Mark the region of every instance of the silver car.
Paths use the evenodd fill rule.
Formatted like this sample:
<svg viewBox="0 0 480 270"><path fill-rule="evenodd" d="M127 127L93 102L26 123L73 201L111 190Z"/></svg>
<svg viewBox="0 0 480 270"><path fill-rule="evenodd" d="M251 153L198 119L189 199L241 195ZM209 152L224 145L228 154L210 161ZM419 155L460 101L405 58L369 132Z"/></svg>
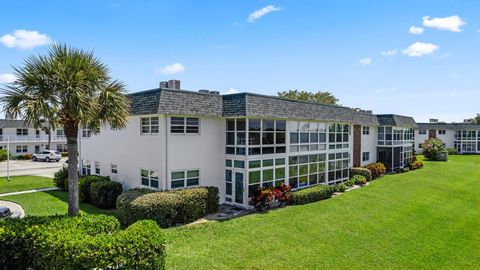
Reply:
<svg viewBox="0 0 480 270"><path fill-rule="evenodd" d="M60 152L52 150L45 150L38 153L32 155L32 159L33 161L42 160L46 162L51 162L49 161L55 160L57 163L61 158L62 157Z"/></svg>

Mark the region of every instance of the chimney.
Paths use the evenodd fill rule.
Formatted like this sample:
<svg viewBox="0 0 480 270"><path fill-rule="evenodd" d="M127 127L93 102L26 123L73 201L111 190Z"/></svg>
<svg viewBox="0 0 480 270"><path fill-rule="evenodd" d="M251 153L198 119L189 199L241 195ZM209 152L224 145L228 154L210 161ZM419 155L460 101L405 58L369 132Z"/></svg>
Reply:
<svg viewBox="0 0 480 270"><path fill-rule="evenodd" d="M172 89L179 90L181 89L180 84L180 80L169 80L168 83L168 88Z"/></svg>
<svg viewBox="0 0 480 270"><path fill-rule="evenodd" d="M161 81L159 85L159 86L161 89L164 88L168 88L168 82L166 81Z"/></svg>
<svg viewBox="0 0 480 270"><path fill-rule="evenodd" d="M210 91L210 94L218 95L221 93L218 91Z"/></svg>
<svg viewBox="0 0 480 270"><path fill-rule="evenodd" d="M437 123L440 121L438 119L430 118L429 121L431 123Z"/></svg>

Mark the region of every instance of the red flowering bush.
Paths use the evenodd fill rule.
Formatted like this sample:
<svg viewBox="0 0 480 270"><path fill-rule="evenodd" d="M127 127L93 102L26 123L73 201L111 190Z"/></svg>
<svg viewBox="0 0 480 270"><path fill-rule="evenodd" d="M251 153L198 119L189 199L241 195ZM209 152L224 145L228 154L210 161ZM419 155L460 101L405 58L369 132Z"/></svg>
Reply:
<svg viewBox="0 0 480 270"><path fill-rule="evenodd" d="M409 164L409 168L410 170L414 170L418 169L423 168L424 165L423 162L416 160L414 161Z"/></svg>
<svg viewBox="0 0 480 270"><path fill-rule="evenodd" d="M387 170L384 164L382 163L376 162L378 163L374 163L366 165L365 168L369 169L371 171L372 179L378 178L379 177L386 173L386 169Z"/></svg>
<svg viewBox="0 0 480 270"><path fill-rule="evenodd" d="M270 208L274 202L279 202L280 205L287 204L291 199L292 195L291 191L291 187L282 183L279 187L265 187L257 189L253 195L249 203L250 205L254 206L257 211L261 211L266 210Z"/></svg>

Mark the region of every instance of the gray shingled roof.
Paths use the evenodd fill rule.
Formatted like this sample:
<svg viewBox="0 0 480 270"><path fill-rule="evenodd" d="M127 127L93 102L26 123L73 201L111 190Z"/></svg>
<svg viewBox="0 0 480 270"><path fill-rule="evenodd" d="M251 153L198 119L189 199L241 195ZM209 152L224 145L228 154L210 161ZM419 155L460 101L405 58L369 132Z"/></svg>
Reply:
<svg viewBox="0 0 480 270"><path fill-rule="evenodd" d="M420 129L433 129L458 130L480 130L480 126L479 124L465 123L418 123L419 130Z"/></svg>
<svg viewBox="0 0 480 270"><path fill-rule="evenodd" d="M381 126L394 126L401 127L416 128L417 124L413 118L408 116L404 116L392 114L383 114L381 115L376 115Z"/></svg>
<svg viewBox="0 0 480 270"><path fill-rule="evenodd" d="M217 94L204 93L181 90L167 89L163 88L161 89L156 89L139 92L127 95L129 96L131 103L130 113L134 115L154 114L158 113L163 114L195 115L206 116L222 116L222 97Z"/></svg>
<svg viewBox="0 0 480 270"><path fill-rule="evenodd" d="M0 119L0 128L23 128L34 127L31 125L26 125L26 124L24 120L18 120L4 119Z"/></svg>
<svg viewBox="0 0 480 270"><path fill-rule="evenodd" d="M353 110L347 107L332 105L327 105L310 102L299 101L295 100L289 100L276 97L249 93L241 93L223 96L223 115L227 117L241 116L252 117L265 117L307 120L320 120L336 122L344 122L356 124L378 126L379 124L375 115L353 111Z"/></svg>

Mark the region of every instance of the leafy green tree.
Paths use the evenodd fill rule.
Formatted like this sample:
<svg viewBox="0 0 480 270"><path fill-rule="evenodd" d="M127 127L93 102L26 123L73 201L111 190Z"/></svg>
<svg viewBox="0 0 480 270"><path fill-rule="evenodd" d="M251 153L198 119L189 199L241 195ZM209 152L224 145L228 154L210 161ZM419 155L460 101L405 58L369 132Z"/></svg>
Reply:
<svg viewBox="0 0 480 270"><path fill-rule="evenodd" d="M330 92L319 91L314 93L302 90L298 90L296 89L294 90L289 90L281 92L278 92L278 97L289 99L313 102L323 104L337 104L339 100Z"/></svg>
<svg viewBox="0 0 480 270"><path fill-rule="evenodd" d="M67 142L69 163L68 164L68 214L72 216L79 213L78 180L78 156L77 141L79 126L83 124L89 126L94 130L98 130L101 124L109 124L114 128L125 128L129 111L129 100L124 94L125 88L123 83L110 77L107 66L94 56L93 52L89 52L61 45L56 44L51 46L47 55L29 57L21 67L14 67L14 75L18 78L12 84L4 85L2 91L4 96L0 100L3 104L5 113L15 117L19 117L36 126L41 126L42 121L47 121L54 130L58 124L63 126Z"/></svg>
<svg viewBox="0 0 480 270"><path fill-rule="evenodd" d="M437 138L431 138L427 140L422 144L423 153L425 157L431 160L436 160L438 156L438 152L439 153L445 150L445 147L443 141Z"/></svg>
<svg viewBox="0 0 480 270"><path fill-rule="evenodd" d="M480 114L477 114L477 116L473 118L474 122L474 123L479 124L480 124Z"/></svg>

